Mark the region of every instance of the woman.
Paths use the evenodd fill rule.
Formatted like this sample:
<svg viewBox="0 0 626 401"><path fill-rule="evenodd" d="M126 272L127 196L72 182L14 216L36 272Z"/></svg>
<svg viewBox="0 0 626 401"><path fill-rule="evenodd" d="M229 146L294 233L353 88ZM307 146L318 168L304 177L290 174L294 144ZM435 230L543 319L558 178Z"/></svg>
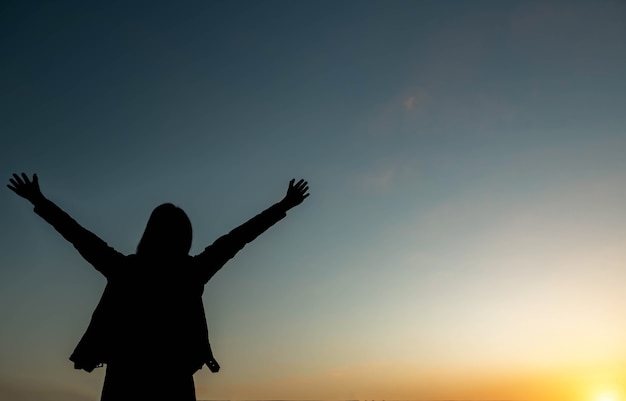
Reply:
<svg viewBox="0 0 626 401"><path fill-rule="evenodd" d="M7 188L34 204L34 211L49 223L78 250L85 259L107 278L107 284L86 331L70 357L76 368L91 372L96 366L107 365L101 401L113 401L145 399L187 401L195 401L194 373L206 364L213 373L220 368L211 351L202 299L204 285L223 265L248 243L284 217L288 210L300 204L308 195L308 182L291 180L284 198L261 213L217 240L196 256L189 256L192 238L191 223L183 210L169 203L161 204L152 212L135 254L123 255L107 245L104 241L81 226L41 193L36 173L32 179L22 172L22 176L14 174Z"/></svg>

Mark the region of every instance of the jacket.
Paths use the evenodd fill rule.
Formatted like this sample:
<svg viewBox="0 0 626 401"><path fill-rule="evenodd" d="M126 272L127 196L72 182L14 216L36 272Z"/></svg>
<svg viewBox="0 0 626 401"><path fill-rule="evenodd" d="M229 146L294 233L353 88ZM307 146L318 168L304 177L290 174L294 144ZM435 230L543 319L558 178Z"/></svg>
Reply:
<svg viewBox="0 0 626 401"><path fill-rule="evenodd" d="M192 374L213 358L202 298L204 286L223 265L248 243L286 216L286 210L281 204L277 203L217 240L196 256L186 256L168 260L153 260L134 254L124 256L94 234L84 228L51 201L44 199L35 204L35 212L54 227L65 239L72 243L85 260L106 277L107 283L99 302L92 315L89 325L70 357L75 368L91 372L95 367L110 363L123 364L140 368L156 363L182 370Z"/></svg>

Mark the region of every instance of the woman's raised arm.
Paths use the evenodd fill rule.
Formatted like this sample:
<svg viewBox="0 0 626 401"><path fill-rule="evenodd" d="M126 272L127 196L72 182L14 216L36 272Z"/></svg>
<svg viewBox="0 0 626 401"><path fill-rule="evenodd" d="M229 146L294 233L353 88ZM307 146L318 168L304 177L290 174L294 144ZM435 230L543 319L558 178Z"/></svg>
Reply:
<svg viewBox="0 0 626 401"><path fill-rule="evenodd" d="M197 264L202 277L202 281L205 283L229 260L248 243L252 242L256 238L276 223L286 216L286 212L290 209L300 204L309 196L308 191L308 183L302 179L294 184L295 180L293 178L289 184L287 192L283 199L225 235L217 239L213 244L209 246L200 254L194 257L194 260Z"/></svg>
<svg viewBox="0 0 626 401"><path fill-rule="evenodd" d="M26 174L22 172L21 176L14 174L9 180L11 184L6 186L18 195L31 202L34 207L34 211L50 224L67 240L72 243L82 256L107 278L114 270L116 266L126 257L115 250L97 236L81 226L65 212L43 195L40 189L37 174L33 175L32 182Z"/></svg>

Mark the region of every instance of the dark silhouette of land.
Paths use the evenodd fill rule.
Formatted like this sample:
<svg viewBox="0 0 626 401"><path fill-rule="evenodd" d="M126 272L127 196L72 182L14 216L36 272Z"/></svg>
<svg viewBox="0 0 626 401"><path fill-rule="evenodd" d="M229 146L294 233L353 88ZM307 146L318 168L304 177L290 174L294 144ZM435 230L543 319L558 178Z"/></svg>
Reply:
<svg viewBox="0 0 626 401"><path fill-rule="evenodd" d="M307 182L291 180L284 198L213 243L196 256L189 256L192 238L191 222L183 210L168 202L155 208L150 217L135 254L122 255L97 236L81 226L65 212L41 193L36 173L32 179L24 173L13 175L7 187L33 204L35 212L54 227L97 270L107 278L107 284L86 331L70 357L76 368L90 372L97 367L107 365L101 401L139 400L144 399L186 401L196 400L193 374L206 364L213 373L221 369L211 349L202 299L204 286L222 266L247 244L285 217L288 210L300 204L309 196Z"/></svg>

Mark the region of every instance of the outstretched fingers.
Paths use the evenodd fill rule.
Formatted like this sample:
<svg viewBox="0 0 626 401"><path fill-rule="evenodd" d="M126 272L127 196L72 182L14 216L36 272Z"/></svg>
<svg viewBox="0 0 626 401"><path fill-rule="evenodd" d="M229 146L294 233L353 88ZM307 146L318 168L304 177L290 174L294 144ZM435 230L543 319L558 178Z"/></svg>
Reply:
<svg viewBox="0 0 626 401"><path fill-rule="evenodd" d="M289 183L289 187L286 195L283 201L285 205L291 208L300 204L309 195L307 192L309 188L307 180L301 179L296 182L295 183L295 179L291 179Z"/></svg>
<svg viewBox="0 0 626 401"><path fill-rule="evenodd" d="M22 179L18 174L14 173L13 176L14 177L10 179L10 181L13 185L17 187L17 186L24 185L24 181Z"/></svg>
<svg viewBox="0 0 626 401"><path fill-rule="evenodd" d="M307 197L308 197L309 194L307 192L309 188L308 183L308 182L301 178L295 186L294 189L296 189L298 193L302 196L303 199Z"/></svg>
<svg viewBox="0 0 626 401"><path fill-rule="evenodd" d="M17 194L21 196L20 191L20 190L25 184L21 177L18 174L14 173L12 178L9 179L10 183L11 184L7 184L7 187L11 190Z"/></svg>
<svg viewBox="0 0 626 401"><path fill-rule="evenodd" d="M9 180L11 184L7 184L7 187L13 191L17 193L18 188L23 184L22 180L15 174L13 174L14 178L10 178Z"/></svg>
<svg viewBox="0 0 626 401"><path fill-rule="evenodd" d="M8 188L18 195L28 200L32 201L42 196L40 191L38 182L38 178L36 174L34 174L31 180L25 172L20 175L15 172L9 180L10 184L6 184Z"/></svg>
<svg viewBox="0 0 626 401"><path fill-rule="evenodd" d="M309 188L308 185L307 185L302 188L300 188L299 192L304 196L302 197L306 197L310 194L307 193Z"/></svg>
<svg viewBox="0 0 626 401"><path fill-rule="evenodd" d="M304 179L300 179L293 187L299 190L308 184ZM293 178L291 182L293 183Z"/></svg>

